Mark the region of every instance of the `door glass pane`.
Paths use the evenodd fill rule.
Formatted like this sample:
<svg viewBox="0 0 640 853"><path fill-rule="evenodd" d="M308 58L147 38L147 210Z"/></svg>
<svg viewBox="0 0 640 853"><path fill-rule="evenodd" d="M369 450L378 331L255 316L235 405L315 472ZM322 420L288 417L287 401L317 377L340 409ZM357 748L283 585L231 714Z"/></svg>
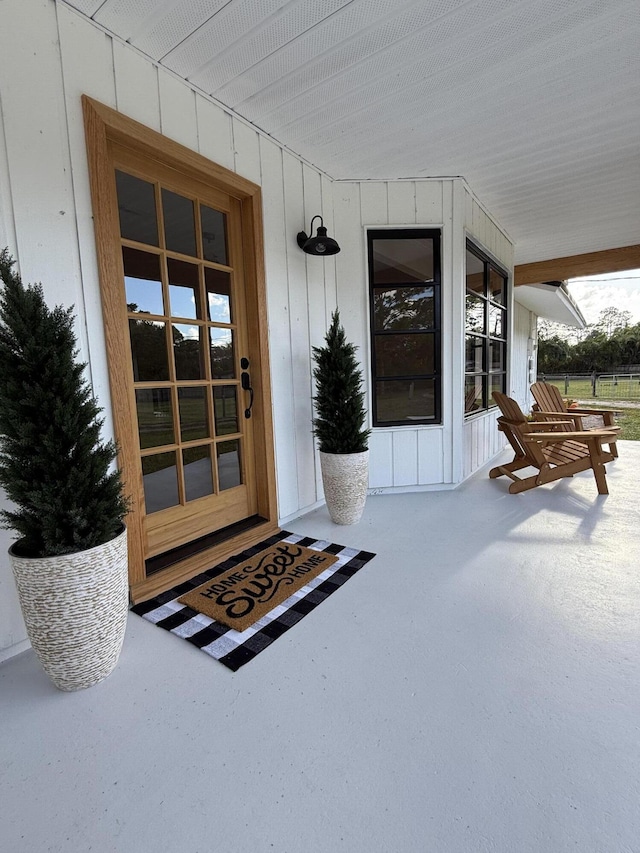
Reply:
<svg viewBox="0 0 640 853"><path fill-rule="evenodd" d="M203 366L201 337L202 327L179 324L173 324L172 328L176 375L176 379L180 381L191 380L205 379Z"/></svg>
<svg viewBox="0 0 640 853"><path fill-rule="evenodd" d="M489 334L494 337L504 337L505 331L503 323L504 309L489 304Z"/></svg>
<svg viewBox="0 0 640 853"><path fill-rule="evenodd" d="M505 304L505 299L506 281L503 276L493 269L490 269L490 279L489 283L491 299L503 305Z"/></svg>
<svg viewBox="0 0 640 853"><path fill-rule="evenodd" d="M116 184L121 237L154 246L159 246L154 185L146 181L120 171L116 170Z"/></svg>
<svg viewBox="0 0 640 853"><path fill-rule="evenodd" d="M135 393L136 399L136 406L140 444L141 449L174 443L173 416L170 389L166 388L154 388L152 389L137 389Z"/></svg>
<svg viewBox="0 0 640 853"><path fill-rule="evenodd" d="M174 451L142 457L142 465L146 514L156 512L179 504L177 478L176 455Z"/></svg>
<svg viewBox="0 0 640 853"><path fill-rule="evenodd" d="M376 362L376 377L404 376L422 374L430 374L435 372L435 358L434 335L430 334L395 334L386 336L377 336L375 340Z"/></svg>
<svg viewBox="0 0 640 853"><path fill-rule="evenodd" d="M240 443L238 439L222 442L217 444L216 449L218 468L219 487L221 491L237 486L241 484Z"/></svg>
<svg viewBox="0 0 640 853"><path fill-rule="evenodd" d="M467 333L471 333L475 332L484 333L484 311L486 303L483 299L467 292L466 297L466 312L465 329Z"/></svg>
<svg viewBox="0 0 640 853"><path fill-rule="evenodd" d="M239 432L238 422L237 399L237 393L236 386L217 386L213 388L214 396L215 433L219 436Z"/></svg>
<svg viewBox="0 0 640 853"><path fill-rule="evenodd" d="M199 307L199 282L198 269L196 265L168 258L167 264L169 284L170 310L171 316L197 319L202 319L202 313Z"/></svg>
<svg viewBox="0 0 640 853"><path fill-rule="evenodd" d="M482 372L483 368L483 358L484 342L486 339L467 335L465 343L465 368L466 372L473 373Z"/></svg>
<svg viewBox="0 0 640 853"><path fill-rule="evenodd" d="M387 422L409 422L428 419L435 417L435 381L432 379L420 380L376 381L376 422L381 424Z"/></svg>
<svg viewBox="0 0 640 853"><path fill-rule="evenodd" d="M167 381L169 377L165 323L157 321L130 319L129 324L134 381L141 382L154 381Z"/></svg>
<svg viewBox="0 0 640 853"><path fill-rule="evenodd" d="M465 379L465 413L470 413L483 408L483 396L482 392L483 386L483 376L467 376Z"/></svg>
<svg viewBox="0 0 640 853"><path fill-rule="evenodd" d="M232 322L231 307L231 277L229 273L217 270L205 268L205 285L209 320L213 322L228 323Z"/></svg>
<svg viewBox="0 0 640 853"><path fill-rule="evenodd" d="M213 483L210 450L210 445L195 447L183 449L183 466L185 485L185 497L188 502L205 496L213 494Z"/></svg>
<svg viewBox="0 0 640 853"><path fill-rule="evenodd" d="M433 240L429 238L394 238L390 239L372 239L373 269L373 285L419 281L431 281L434 275Z"/></svg>
<svg viewBox="0 0 640 853"><path fill-rule="evenodd" d="M210 437L209 420L207 401L207 389L203 387L187 387L178 389L178 397L180 421L180 432L182 441L191 441L196 439Z"/></svg>
<svg viewBox="0 0 640 853"><path fill-rule="evenodd" d="M423 329L433 328L435 321L434 287L399 287L383 289L378 287L374 291L374 326L377 331L381 330L388 331L394 330Z"/></svg>
<svg viewBox="0 0 640 853"><path fill-rule="evenodd" d="M210 328L210 352L212 376L213 379L225 379L234 378L235 374L235 365L233 339L233 333L231 329L213 328Z"/></svg>
<svg viewBox="0 0 640 853"><path fill-rule="evenodd" d="M205 260L221 264L227 265L226 217L224 213L211 208L205 205L201 205L200 210L202 233L203 256Z"/></svg>
<svg viewBox="0 0 640 853"><path fill-rule="evenodd" d="M473 253L468 250L466 252L466 286L467 292L474 293L481 295L485 295L484 284L484 262Z"/></svg>
<svg viewBox="0 0 640 853"><path fill-rule="evenodd" d="M125 292L128 312L132 312L164 315L160 262L159 256L126 247L122 248L125 283Z"/></svg>
<svg viewBox="0 0 640 853"><path fill-rule="evenodd" d="M194 205L192 200L164 188L162 188L162 202L166 247L169 250L196 257L197 256L194 217Z"/></svg>

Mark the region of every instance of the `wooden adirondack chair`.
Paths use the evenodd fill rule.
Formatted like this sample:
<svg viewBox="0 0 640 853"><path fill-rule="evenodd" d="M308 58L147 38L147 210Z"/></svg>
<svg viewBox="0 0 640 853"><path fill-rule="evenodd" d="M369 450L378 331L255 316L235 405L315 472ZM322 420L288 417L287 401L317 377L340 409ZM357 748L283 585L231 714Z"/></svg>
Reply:
<svg viewBox="0 0 640 853"><path fill-rule="evenodd" d="M619 432L620 428L615 425L614 413L608 410L568 408L558 388L551 384L540 381L531 385L531 391L536 403L534 410L537 419L551 421L565 421L569 420L573 423L564 427L564 431L572 430L585 430L584 418L595 415L602 417L602 428L611 431ZM618 456L616 441L617 435L608 443L610 451L614 457Z"/></svg>
<svg viewBox="0 0 640 853"><path fill-rule="evenodd" d="M498 427L506 436L515 454L512 462L492 468L489 475L492 479L506 474L513 481L509 487L509 493L518 493L589 469L593 470L599 494L608 494L605 464L613 459L612 453L605 451L602 445L610 442L616 435L608 430L576 430L564 431L568 423L571 428L571 421L551 423L547 421L528 421L516 401L499 392L494 392L493 396L502 413L498 420ZM536 474L520 478L513 472L530 467L538 470Z"/></svg>

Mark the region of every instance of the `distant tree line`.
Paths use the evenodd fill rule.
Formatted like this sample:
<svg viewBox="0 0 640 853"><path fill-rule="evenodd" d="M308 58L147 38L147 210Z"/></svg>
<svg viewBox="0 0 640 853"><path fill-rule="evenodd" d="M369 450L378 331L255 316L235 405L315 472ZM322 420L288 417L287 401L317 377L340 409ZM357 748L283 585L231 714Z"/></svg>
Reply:
<svg viewBox="0 0 640 853"><path fill-rule="evenodd" d="M629 372L639 372L640 358L640 323L630 325L631 313L611 307L601 312L599 319L580 333L573 329L543 320L539 321L538 334L538 374L574 373L579 374Z"/></svg>

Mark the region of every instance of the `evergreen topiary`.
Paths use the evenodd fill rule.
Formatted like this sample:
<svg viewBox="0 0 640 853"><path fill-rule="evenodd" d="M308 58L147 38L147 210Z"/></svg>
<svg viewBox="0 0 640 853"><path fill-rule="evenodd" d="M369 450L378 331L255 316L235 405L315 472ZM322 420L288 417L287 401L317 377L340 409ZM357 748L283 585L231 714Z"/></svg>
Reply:
<svg viewBox="0 0 640 853"><path fill-rule="evenodd" d="M367 450L370 430L364 428L366 413L362 388L362 375L355 357L356 347L347 341L344 329L340 323L339 312L337 308L332 315L331 324L326 334L324 347L313 347L313 358L316 365L313 374L316 385L316 395L314 399L316 417L313 421L313 431L318 440L320 452L339 454L361 453Z"/></svg>
<svg viewBox="0 0 640 853"><path fill-rule="evenodd" d="M3 527L15 529L20 538L15 552L24 557L47 557L80 551L105 543L117 535L128 509L119 471L110 469L118 451L112 441L102 443L99 438L103 421L98 407L83 376L85 364L75 362L77 353L71 308L56 307L51 311L45 303L41 284L24 286L19 275L12 270L14 261L5 248L0 254L0 277L4 286L0 296L0 485L17 508L0 512Z"/></svg>

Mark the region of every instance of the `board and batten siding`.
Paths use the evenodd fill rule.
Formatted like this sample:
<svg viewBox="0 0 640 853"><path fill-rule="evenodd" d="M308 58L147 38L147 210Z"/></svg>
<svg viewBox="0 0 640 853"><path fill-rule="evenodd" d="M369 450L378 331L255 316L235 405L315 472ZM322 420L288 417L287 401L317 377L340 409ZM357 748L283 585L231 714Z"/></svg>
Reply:
<svg viewBox="0 0 640 853"><path fill-rule="evenodd" d="M343 250L336 258L338 304L347 335L358 347L358 354L363 370L368 409L371 413L371 347L369 329L367 250L367 228L419 226L441 228L443 232L442 306L444 329L451 321L451 264L448 256L452 243L453 180L427 179L399 181L335 181L334 186L335 235ZM451 435L451 419L445 416L443 424L434 426L375 428L371 432L369 487L372 492L392 491L439 486L452 482ZM451 366L443 362L443 411L447 409L450 391Z"/></svg>
<svg viewBox="0 0 640 853"><path fill-rule="evenodd" d="M521 357L522 342L515 337L522 335L522 324L513 299L513 276L514 254L513 243L465 183L463 190L464 194L464 213L463 226L466 236L506 271L509 276L509 314L508 389L521 388L525 382L526 360ZM504 448L506 443L503 434L498 431L496 422L500 411L494 408L486 412L460 419L463 424L461 479L465 479L484 466ZM462 353L460 395L459 408L464 412L464 350ZM528 326L524 341L525 352ZM464 347L463 335L461 347Z"/></svg>
<svg viewBox="0 0 640 853"><path fill-rule="evenodd" d="M308 229L312 215L321 214L331 234L334 228L331 180L235 116L90 23L68 7L45 0L5 0L2 13L12 26L0 28L0 105L3 124L0 135L0 246L9 246L25 282L42 281L48 304L75 305L80 359L89 363L88 376L105 416L105 435L113 436L108 376L81 101L83 93L158 131L262 187L265 255L279 518L291 517L323 500L311 429L311 344L321 344L336 297L335 259L308 258L297 246L296 233ZM0 659L28 647L6 551L14 536L2 530L0 538L0 578Z"/></svg>
<svg viewBox="0 0 640 853"><path fill-rule="evenodd" d="M364 374L367 399L370 404L371 380L366 244L367 228L416 226L442 229L442 424L430 426L373 428L370 440L370 489L375 492L454 486L475 471L502 449L504 441L497 432L495 412L484 413L464 421L464 285L465 241L468 236L513 276L513 246L508 236L479 202L462 178L384 181L335 181L334 186L335 234L343 249L336 259L338 302L347 334L358 347ZM353 282L362 282L360 290Z"/></svg>
<svg viewBox="0 0 640 853"><path fill-rule="evenodd" d="M515 301L513 305L513 330L511 348L511 363L513 367L511 374L510 395L517 401L524 412L529 412L533 403L530 387L536 380L536 351L537 329L537 315Z"/></svg>
<svg viewBox="0 0 640 853"><path fill-rule="evenodd" d="M83 94L114 108L262 187L265 263L279 516L282 523L322 502L322 485L312 431L312 347L321 345L334 307L338 306L349 337L360 347L368 397L370 389L366 244L366 227L417 225L442 228L443 392L443 424L433 427L375 429L371 441L371 490L450 488L484 461L496 443L487 425L468 436L477 445L469 467L464 462L469 444L463 417L463 363L464 245L465 231L508 269L512 268L512 250L508 239L459 178L382 181L333 181L260 131L63 5L52 0L3 0L3 19L12 25L0 28L0 244L9 246L25 282L42 281L48 304L74 305L80 358L88 363L88 377L105 417L105 438L114 435L81 101ZM0 530L0 660L29 647L5 550L13 536ZM342 247L341 254L326 259L304 255L295 240L318 213Z"/></svg>

